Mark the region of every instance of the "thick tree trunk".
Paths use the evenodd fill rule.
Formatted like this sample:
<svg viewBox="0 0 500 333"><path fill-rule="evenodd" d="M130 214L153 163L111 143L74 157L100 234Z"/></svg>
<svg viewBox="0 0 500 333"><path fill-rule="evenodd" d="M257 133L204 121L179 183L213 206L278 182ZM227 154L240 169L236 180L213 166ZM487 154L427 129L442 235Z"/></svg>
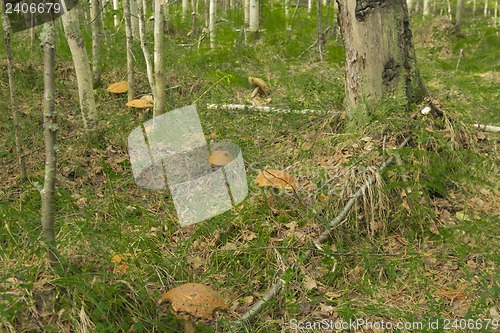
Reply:
<svg viewBox="0 0 500 333"><path fill-rule="evenodd" d="M93 82L93 87L100 87L102 83L101 80L102 67L101 60L101 52L102 54L101 45L101 5L100 0L91 0L91 9L92 31L92 60Z"/></svg>
<svg viewBox="0 0 500 333"><path fill-rule="evenodd" d="M77 80L79 94L80 104L84 125L87 128L93 128L94 125L97 119L97 113L92 81L92 74L89 63L83 37L81 32L79 19L81 16L81 10L79 4L73 8L73 9L61 16L66 37L72 56L74 64Z"/></svg>
<svg viewBox="0 0 500 333"><path fill-rule="evenodd" d="M22 147L19 126L19 114L16 93L16 87L14 79L13 61L11 43L11 29L10 22L4 9L3 2L0 2L0 10L2 14L3 27L5 44L7 59L7 67L9 83L10 93L11 112L13 121L13 131L15 140L16 150L20 170L21 180L26 180L27 178L26 165Z"/></svg>
<svg viewBox="0 0 500 333"><path fill-rule="evenodd" d="M163 51L164 53L164 23L161 0L155 0L154 14L155 18L154 23L154 63L155 81L155 85L154 114L155 117L165 113L166 100L165 85L164 62Z"/></svg>
<svg viewBox="0 0 500 333"><path fill-rule="evenodd" d="M350 119L355 122L366 122L374 112L388 108L379 108L382 102L405 106L422 99L425 93L425 88L421 80L417 67L408 12L405 0L394 0L390 2L370 1L337 0L339 11L339 23L344 42L346 62L346 94L348 114Z"/></svg>
<svg viewBox="0 0 500 333"><path fill-rule="evenodd" d="M54 27L53 22L49 22L44 25L41 37L44 54L44 100L43 104L45 152L45 164L44 185L40 192L42 203L41 216L42 214L42 221L43 235L47 244L49 263L54 264L58 262L55 240L54 221L54 203L55 185L57 158L57 132L58 128L57 119L57 113L55 109L55 46ZM67 12L63 17L69 14Z"/></svg>

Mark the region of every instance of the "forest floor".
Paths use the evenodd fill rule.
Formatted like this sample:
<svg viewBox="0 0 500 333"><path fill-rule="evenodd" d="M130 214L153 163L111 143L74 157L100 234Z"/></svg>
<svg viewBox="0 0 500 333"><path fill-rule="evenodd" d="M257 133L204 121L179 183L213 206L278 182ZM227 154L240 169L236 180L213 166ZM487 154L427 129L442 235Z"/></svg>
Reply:
<svg viewBox="0 0 500 333"><path fill-rule="evenodd" d="M57 239L62 265L54 270L47 265L41 240L40 211L41 203L38 189L43 182L44 155L42 107L43 85L42 53L14 36L15 69L23 140L30 180L20 183L10 112L0 112L0 216L3 224L0 228L0 332L182 332L181 322L165 307L156 304L166 290L186 282L208 283L228 300L228 308L215 322L198 324L199 332L295 332L298 325L334 325L360 319L358 332L381 332L380 327L405 322L406 328L391 330L399 332L464 331L490 332L500 327L500 253L499 134L474 130L473 122L500 125L499 97L500 67L498 30L486 19L465 18L460 36L453 33L448 19L436 18L429 23L417 17L412 21L420 71L433 97L446 116L439 119L417 113L425 104L414 106L415 119L408 121L403 110L394 110L387 119L375 119L368 127L347 131L344 126L343 46L334 28L328 38L323 61L312 46L315 36L314 20L304 20L292 34L280 30L281 21L267 22L263 35L252 45L246 45L229 21L220 23L219 48L212 51L187 38L182 28L167 38L167 110L196 103L207 141L230 141L242 148L250 191L243 203L220 216L180 229L170 193L140 189L134 182L127 152L127 136L147 116L126 107L126 95L112 95L103 87L95 90L101 122L97 136L89 140L83 131L72 64L67 45L60 37L57 47L57 107L60 121L56 203ZM262 78L271 86L273 106L290 109L311 109L328 112L307 114L209 110L207 103L250 103L249 75ZM104 64L104 83L109 84L126 78L124 41L109 33ZM376 179L324 245L316 247L314 241L362 184L373 175ZM265 168L285 170L297 180L295 192L256 187L253 180ZM285 286L251 322L238 323L238 319L280 278ZM377 168L411 131L412 139L407 147L397 150L401 162L377 175ZM10 110L6 62L0 59L0 110ZM149 88L140 49L136 44L139 93L146 94ZM307 249L314 252L307 262L300 259ZM333 326L322 326L315 331L326 331Z"/></svg>

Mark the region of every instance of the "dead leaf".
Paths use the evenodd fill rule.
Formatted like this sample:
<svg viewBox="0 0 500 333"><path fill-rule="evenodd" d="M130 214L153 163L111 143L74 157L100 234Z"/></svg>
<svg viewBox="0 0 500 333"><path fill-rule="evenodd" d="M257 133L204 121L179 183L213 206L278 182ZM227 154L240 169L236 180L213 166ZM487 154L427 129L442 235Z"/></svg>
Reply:
<svg viewBox="0 0 500 333"><path fill-rule="evenodd" d="M327 292L326 291L325 296L328 300L331 300L339 298L342 296L340 293L331 292Z"/></svg>
<svg viewBox="0 0 500 333"><path fill-rule="evenodd" d="M247 305L251 305L254 301L254 297L252 296L246 296L244 299L244 303Z"/></svg>
<svg viewBox="0 0 500 333"><path fill-rule="evenodd" d="M302 283L303 287L307 290L312 290L317 288L317 282L311 277L307 275L305 275L302 281Z"/></svg>
<svg viewBox="0 0 500 333"><path fill-rule="evenodd" d="M330 314L334 312L335 310L336 309L332 306L322 303L320 303L320 311L325 314Z"/></svg>
<svg viewBox="0 0 500 333"><path fill-rule="evenodd" d="M203 265L204 261L198 256L193 256L189 261L193 269L193 270L197 270Z"/></svg>
<svg viewBox="0 0 500 333"><path fill-rule="evenodd" d="M278 170L267 169L259 173L259 174L254 181L258 187L265 187L270 186L283 188L287 190L292 190L297 187L296 182L294 178L284 171Z"/></svg>
<svg viewBox="0 0 500 333"><path fill-rule="evenodd" d="M243 232L243 240L246 241L250 241L256 238L257 238L257 236L254 232L247 230Z"/></svg>

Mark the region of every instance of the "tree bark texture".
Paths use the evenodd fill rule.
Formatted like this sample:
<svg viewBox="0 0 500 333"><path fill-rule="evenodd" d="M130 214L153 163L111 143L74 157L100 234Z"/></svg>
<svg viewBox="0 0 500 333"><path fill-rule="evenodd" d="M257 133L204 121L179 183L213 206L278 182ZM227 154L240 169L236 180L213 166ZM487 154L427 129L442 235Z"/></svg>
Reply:
<svg viewBox="0 0 500 333"><path fill-rule="evenodd" d="M2 14L4 37L7 59L7 66L10 94L11 111L13 123L13 131L15 139L16 150L20 171L21 180L26 180L27 178L26 165L22 147L20 130L19 129L19 115L18 104L16 94L16 87L14 77L13 61L11 43L11 29L10 22L4 10L3 3L0 2L0 10Z"/></svg>
<svg viewBox="0 0 500 333"><path fill-rule="evenodd" d="M100 0L91 0L91 10L92 32L92 61L93 83L93 87L100 87L102 83L101 81L102 67L101 52L102 54L101 46L102 44L101 39L101 4Z"/></svg>
<svg viewBox="0 0 500 333"><path fill-rule="evenodd" d="M209 3L209 27L210 47L215 49L216 45L216 8L217 2L214 0L210 0Z"/></svg>
<svg viewBox="0 0 500 333"><path fill-rule="evenodd" d="M259 31L260 21L260 10L259 0L249 0L250 11L249 18L249 31L255 33Z"/></svg>
<svg viewBox="0 0 500 333"><path fill-rule="evenodd" d="M145 6L143 6L146 0L141 0L141 3L139 7L139 35L142 49L145 60L146 66L147 75L151 90L154 97L156 94L153 65L151 59L151 55L148 48L146 41L146 30L145 17L146 13L144 11Z"/></svg>
<svg viewBox="0 0 500 333"><path fill-rule="evenodd" d="M425 93L425 88L421 80L417 66L415 52L413 47L409 16L405 0L392 0L388 1L378 0L337 0L339 11L338 19L344 43L346 64L346 96L349 119L358 121L368 116L384 102L392 100L399 105L407 106L411 103L421 100Z"/></svg>
<svg viewBox="0 0 500 333"><path fill-rule="evenodd" d="M155 0L154 15L155 19L154 22L154 62L155 84L155 90L156 90L154 102L154 116L158 116L165 113L166 95L164 61L164 20L162 10L162 0Z"/></svg>
<svg viewBox="0 0 500 333"><path fill-rule="evenodd" d="M81 112L83 119L84 127L88 129L93 127L97 117L97 113L92 81L92 74L89 63L83 37L81 32L79 20L81 16L81 10L79 5L78 5L61 17L66 37L72 56L75 69L78 87Z"/></svg>
<svg viewBox="0 0 500 333"><path fill-rule="evenodd" d="M54 224L54 202L57 156L57 132L58 128L57 115L55 108L55 46L54 27L53 22L49 22L44 25L41 37L44 54L44 98L43 103L45 154L45 163L44 184L41 191L42 209L41 208L43 234L48 247L48 259L51 264L57 263Z"/></svg>
<svg viewBox="0 0 500 333"><path fill-rule="evenodd" d="M124 9L125 22L126 30L126 40L127 60L128 86L129 84L128 93L128 101L135 99L135 61L133 51L133 42L134 38L133 36L131 16L130 5L130 0L125 0L123 5Z"/></svg>

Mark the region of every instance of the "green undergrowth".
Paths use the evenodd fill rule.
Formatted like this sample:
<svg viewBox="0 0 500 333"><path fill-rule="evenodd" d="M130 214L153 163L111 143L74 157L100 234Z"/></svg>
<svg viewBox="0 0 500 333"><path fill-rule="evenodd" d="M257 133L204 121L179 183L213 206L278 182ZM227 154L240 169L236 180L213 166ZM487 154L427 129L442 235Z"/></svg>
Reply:
<svg viewBox="0 0 500 333"><path fill-rule="evenodd" d="M330 31L323 62L314 47L315 25L302 6L292 22L292 31L286 31L282 7L274 3L272 19L263 19L263 31L256 41L245 43L240 16L230 11L219 24L219 47L211 51L206 40L187 36L191 21L172 20L166 44L167 110L196 103L207 141L232 141L243 151L250 193L244 202L230 211L190 227L179 228L170 193L140 189L135 185L127 152L127 136L147 116L125 107L126 96L108 94L104 86L95 90L100 116L98 133L91 140L84 136L69 48L60 37L57 47L57 105L60 123L56 202L56 223L60 265L47 268L40 224L41 203L38 188L43 181L43 148L41 100L43 93L41 50L30 49L26 32L14 35L14 52L22 133L30 179L22 184L18 178L10 113L0 112L0 163L2 167L0 197L0 260L0 331L13 332L154 332L182 332L182 324L167 307L156 305L162 293L185 282L207 283L227 298L228 310L215 322L197 324L198 332L294 332L294 323L360 320L419 323L425 326L393 331L432 331L428 324L436 320L498 320L499 143L497 134L477 132L470 126L474 121L498 125L496 81L498 77L497 36L487 19L465 18L461 35L448 35L440 17L427 24L415 16L413 28L421 72L435 101L445 113L444 118L418 116L410 120L396 109L385 119L374 119L368 127L345 131L342 39ZM328 112L308 115L209 110L206 103L251 103L248 76L262 77L272 89L272 105L285 109L311 109ZM125 79L126 71L123 31L108 30L103 75L105 85ZM265 168L285 170L297 179L296 191L255 187L253 180ZM324 244L313 244L354 194L373 175L375 179ZM280 278L285 287L250 324L236 322ZM150 93L144 62L137 42L138 94ZM7 75L3 59L0 75L0 110L9 110ZM394 162L378 176L376 170L408 136L412 137L407 146L397 151ZM307 249L313 252L309 260L302 260ZM456 70L460 48L464 54ZM424 106L415 105L412 113Z"/></svg>

